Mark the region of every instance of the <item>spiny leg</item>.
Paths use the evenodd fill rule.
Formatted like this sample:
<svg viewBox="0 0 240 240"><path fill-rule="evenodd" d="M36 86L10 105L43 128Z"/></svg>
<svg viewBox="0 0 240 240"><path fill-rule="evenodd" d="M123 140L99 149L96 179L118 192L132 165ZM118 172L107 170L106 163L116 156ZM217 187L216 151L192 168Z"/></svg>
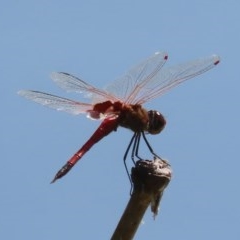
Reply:
<svg viewBox="0 0 240 240"><path fill-rule="evenodd" d="M140 160L142 159L142 158L138 156L138 152L140 143L141 136L141 132L137 132L139 133L136 133L136 135L132 151L132 153L131 157L134 164L135 166L136 162L135 164L135 159L133 158L137 157L139 161Z"/></svg>
<svg viewBox="0 0 240 240"><path fill-rule="evenodd" d="M142 130L142 135L145 142L150 151L154 156L155 157L161 160L163 159L157 155L153 150L146 137L144 132Z"/></svg>
<svg viewBox="0 0 240 240"><path fill-rule="evenodd" d="M132 187L132 182L131 177L128 170L126 163L127 156L132 145L132 144L136 145L135 144L137 133L135 132L132 137L127 148L123 158L124 164L125 169L127 173L131 186L130 193L131 194L133 186ZM135 164L135 163L133 160L134 164Z"/></svg>
<svg viewBox="0 0 240 240"><path fill-rule="evenodd" d="M129 143L123 158L124 162L126 162L126 159L130 149L132 145L134 140L136 137L136 133L134 133Z"/></svg>

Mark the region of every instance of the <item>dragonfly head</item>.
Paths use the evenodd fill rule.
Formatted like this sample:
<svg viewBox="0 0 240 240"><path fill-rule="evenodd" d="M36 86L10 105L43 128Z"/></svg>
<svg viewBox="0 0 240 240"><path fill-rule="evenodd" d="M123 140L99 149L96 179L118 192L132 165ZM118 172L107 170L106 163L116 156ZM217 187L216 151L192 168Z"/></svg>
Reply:
<svg viewBox="0 0 240 240"><path fill-rule="evenodd" d="M149 120L148 125L148 129L147 129L150 134L157 134L161 132L165 126L166 125L166 121L162 114L160 112L152 110L148 111L148 116Z"/></svg>

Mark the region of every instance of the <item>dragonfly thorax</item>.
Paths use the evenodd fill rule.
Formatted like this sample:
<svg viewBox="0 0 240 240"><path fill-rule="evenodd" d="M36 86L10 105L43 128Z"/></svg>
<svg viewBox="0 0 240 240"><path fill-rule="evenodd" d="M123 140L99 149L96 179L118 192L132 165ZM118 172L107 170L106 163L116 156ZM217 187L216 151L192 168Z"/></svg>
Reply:
<svg viewBox="0 0 240 240"><path fill-rule="evenodd" d="M149 131L148 130L148 124L149 120L148 113L141 105L137 104L133 105L129 104L130 105L122 105L122 107L121 111L119 111L118 121L120 126L130 129L135 132Z"/></svg>
<svg viewBox="0 0 240 240"><path fill-rule="evenodd" d="M154 110L150 110L149 112L148 110L148 119L149 117L148 126L148 132L151 134L157 134L161 132L165 126L166 125L166 121L162 114L159 112Z"/></svg>

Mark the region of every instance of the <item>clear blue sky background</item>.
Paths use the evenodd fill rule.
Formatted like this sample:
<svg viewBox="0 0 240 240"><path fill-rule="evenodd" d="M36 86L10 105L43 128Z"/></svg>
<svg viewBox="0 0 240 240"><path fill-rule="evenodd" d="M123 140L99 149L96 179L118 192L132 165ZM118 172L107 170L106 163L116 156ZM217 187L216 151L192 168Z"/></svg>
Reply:
<svg viewBox="0 0 240 240"><path fill-rule="evenodd" d="M123 166L122 157L132 134L128 130L120 129L94 146L65 178L52 185L48 184L56 172L65 162L90 136L99 125L98 121L90 121L83 116L73 116L46 108L26 100L16 94L19 89L34 89L48 92L62 96L82 100L80 95L65 92L54 85L49 76L52 71L63 71L71 73L99 87L105 86L132 66L160 49L169 53L169 65L175 64L215 53L220 55L222 60L221 64L209 72L185 83L160 98L151 102L145 106L161 111L169 123L162 134L148 137L155 151L171 162L174 173L172 180L162 199L160 212L155 222L149 209L134 239L240 239L240 231L239 148L239 125L240 121L239 104L240 75L239 70L240 20L239 12L240 4L238 0L198 1L194 0L174 1L112 1L108 0L72 1L14 1L10 0L1 2L0 15L0 34L1 105L0 144L1 148L0 201L0 239L32 239L36 240L49 239L109 239L113 232L129 199L129 182Z"/></svg>

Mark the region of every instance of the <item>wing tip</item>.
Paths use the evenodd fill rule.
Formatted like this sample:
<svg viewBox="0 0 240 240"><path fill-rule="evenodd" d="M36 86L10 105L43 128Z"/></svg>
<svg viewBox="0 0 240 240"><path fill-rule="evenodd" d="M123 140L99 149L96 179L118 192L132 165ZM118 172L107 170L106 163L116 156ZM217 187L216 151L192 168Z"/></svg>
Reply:
<svg viewBox="0 0 240 240"><path fill-rule="evenodd" d="M215 65L218 65L219 64L221 60L220 56L219 56L215 54L212 55L214 63L213 61L214 66Z"/></svg>
<svg viewBox="0 0 240 240"><path fill-rule="evenodd" d="M26 90L20 90L16 92L18 93L17 94L21 96L24 96L30 91Z"/></svg>
<svg viewBox="0 0 240 240"><path fill-rule="evenodd" d="M168 58L168 53L163 51L164 52L158 51L154 53L156 54L154 55L160 55L161 54L162 55L164 60L167 60Z"/></svg>
<svg viewBox="0 0 240 240"><path fill-rule="evenodd" d="M50 78L55 82L60 82L62 81L62 77L74 77L70 74L65 72L53 72L50 74Z"/></svg>
<svg viewBox="0 0 240 240"><path fill-rule="evenodd" d="M50 78L54 81L55 81L59 73L57 72L51 72L50 74Z"/></svg>

